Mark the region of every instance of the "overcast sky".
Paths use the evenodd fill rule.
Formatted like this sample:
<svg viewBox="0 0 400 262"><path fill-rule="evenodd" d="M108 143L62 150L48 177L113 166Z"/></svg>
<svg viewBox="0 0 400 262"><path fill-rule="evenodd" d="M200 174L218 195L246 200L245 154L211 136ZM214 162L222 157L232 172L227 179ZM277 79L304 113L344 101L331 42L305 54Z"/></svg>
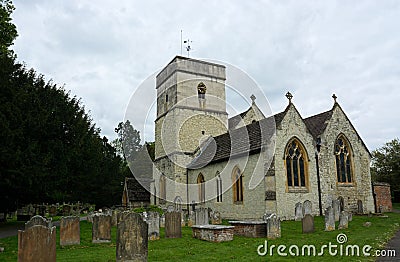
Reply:
<svg viewBox="0 0 400 262"><path fill-rule="evenodd" d="M180 34L183 29L183 38L192 40L192 58L220 60L240 68L255 80L267 97L273 112L281 112L287 106L286 92L291 91L294 96L293 101L302 116L307 117L330 109L333 105L332 94L336 94L340 104L369 148L373 150L399 135L400 117L398 107L400 96L400 1L187 1L143 1L121 0L117 1L47 0L14 0L15 10L13 16L19 35L13 48L21 61L67 89L80 98L102 133L111 139L115 138L114 128L124 119L125 110L134 91L144 80L166 65L173 57L181 52ZM153 85L150 96L156 95ZM145 109L137 114L147 114Z"/></svg>

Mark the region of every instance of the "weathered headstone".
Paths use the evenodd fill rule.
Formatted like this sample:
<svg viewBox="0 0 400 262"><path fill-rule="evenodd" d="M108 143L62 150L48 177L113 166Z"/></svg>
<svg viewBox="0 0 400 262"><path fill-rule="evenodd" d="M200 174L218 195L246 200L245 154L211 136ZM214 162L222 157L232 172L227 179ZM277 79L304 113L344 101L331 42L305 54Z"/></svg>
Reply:
<svg viewBox="0 0 400 262"><path fill-rule="evenodd" d="M121 220L117 226L116 249L116 262L129 261L147 261L148 251L148 224L143 220L141 215L137 213L131 212L123 212Z"/></svg>
<svg viewBox="0 0 400 262"><path fill-rule="evenodd" d="M25 223L25 230L32 226L41 225L45 227L51 228L52 224L51 219L47 219L39 215L34 215L29 221Z"/></svg>
<svg viewBox="0 0 400 262"><path fill-rule="evenodd" d="M206 208L199 208L195 210L195 220L196 225L207 225L209 224L209 220L208 209Z"/></svg>
<svg viewBox="0 0 400 262"><path fill-rule="evenodd" d="M173 211L174 212L169 212L165 213L165 237L168 238L180 238L182 237L181 224L181 214L182 213Z"/></svg>
<svg viewBox="0 0 400 262"><path fill-rule="evenodd" d="M303 216L307 215L305 214L310 214L311 216L312 212L312 202L308 200L305 200L303 204Z"/></svg>
<svg viewBox="0 0 400 262"><path fill-rule="evenodd" d="M221 216L220 212L216 211L212 211L211 214L211 224L221 224L222 222Z"/></svg>
<svg viewBox="0 0 400 262"><path fill-rule="evenodd" d="M328 207L325 211L325 231L334 231L335 229L335 220L334 213L332 207Z"/></svg>
<svg viewBox="0 0 400 262"><path fill-rule="evenodd" d="M334 215L334 217L335 221L339 221L340 209L340 205L338 200L333 200L332 203L332 207Z"/></svg>
<svg viewBox="0 0 400 262"><path fill-rule="evenodd" d="M18 233L18 261L56 261L56 227L51 226L51 220L47 220L40 216L34 216L31 220L25 223L25 231L19 230Z"/></svg>
<svg viewBox="0 0 400 262"><path fill-rule="evenodd" d="M347 229L348 227L348 216L347 212L343 211L340 214L339 220L339 224L338 229Z"/></svg>
<svg viewBox="0 0 400 262"><path fill-rule="evenodd" d="M175 211L180 212L182 212L182 198L180 196L176 196L174 200L175 207Z"/></svg>
<svg viewBox="0 0 400 262"><path fill-rule="evenodd" d="M310 233L314 232L315 228L314 227L314 218L311 214L307 214L303 217L302 222L302 232L305 233Z"/></svg>
<svg viewBox="0 0 400 262"><path fill-rule="evenodd" d="M70 216L66 217L62 217L60 223L60 244L61 246L72 245L79 245L80 243L80 218L77 216Z"/></svg>
<svg viewBox="0 0 400 262"><path fill-rule="evenodd" d="M296 202L295 209L295 221L301 221L303 217L303 211L302 204L303 203L299 202L297 204Z"/></svg>
<svg viewBox="0 0 400 262"><path fill-rule="evenodd" d="M278 218L276 214L271 214L270 216L266 218L267 225L266 223L267 231L267 238L269 239L273 239L280 238L281 236L281 222L279 216Z"/></svg>
<svg viewBox="0 0 400 262"><path fill-rule="evenodd" d="M348 214L348 221L351 222L352 220L352 214L350 211Z"/></svg>
<svg viewBox="0 0 400 262"><path fill-rule="evenodd" d="M118 220L118 213L121 212L117 209L113 209L115 210L112 210L112 215L111 224L112 226L116 226L117 225L119 221Z"/></svg>
<svg viewBox="0 0 400 262"><path fill-rule="evenodd" d="M148 239L151 240L158 240L160 237L160 217L158 212L154 212L150 211L151 212L148 212L146 221L148 225Z"/></svg>
<svg viewBox="0 0 400 262"><path fill-rule="evenodd" d="M92 233L92 243L107 243L111 242L111 216L102 214L96 214L93 216Z"/></svg>
<svg viewBox="0 0 400 262"><path fill-rule="evenodd" d="M195 223L195 213L194 211L190 211L188 218L187 225L190 227L194 225Z"/></svg>
<svg viewBox="0 0 400 262"><path fill-rule="evenodd" d="M165 213L161 215L160 218L160 227L163 227L164 229L165 225Z"/></svg>
<svg viewBox="0 0 400 262"><path fill-rule="evenodd" d="M357 200L357 211L359 214L363 214L364 213L363 206L363 202L361 200Z"/></svg>

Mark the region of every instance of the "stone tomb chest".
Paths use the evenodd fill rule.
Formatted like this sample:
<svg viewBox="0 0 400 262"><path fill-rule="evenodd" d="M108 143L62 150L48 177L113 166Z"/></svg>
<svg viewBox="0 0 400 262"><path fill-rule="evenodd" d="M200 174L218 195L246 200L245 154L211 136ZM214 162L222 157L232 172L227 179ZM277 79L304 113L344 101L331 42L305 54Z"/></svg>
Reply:
<svg viewBox="0 0 400 262"><path fill-rule="evenodd" d="M192 226L192 232L193 238L214 242L232 241L233 240L234 230L234 226L214 225L196 225Z"/></svg>
<svg viewBox="0 0 400 262"><path fill-rule="evenodd" d="M257 238L260 237L266 237L267 235L267 226L266 228L267 222L265 221L229 221L229 222L233 227L234 225L234 234L237 235L241 236Z"/></svg>

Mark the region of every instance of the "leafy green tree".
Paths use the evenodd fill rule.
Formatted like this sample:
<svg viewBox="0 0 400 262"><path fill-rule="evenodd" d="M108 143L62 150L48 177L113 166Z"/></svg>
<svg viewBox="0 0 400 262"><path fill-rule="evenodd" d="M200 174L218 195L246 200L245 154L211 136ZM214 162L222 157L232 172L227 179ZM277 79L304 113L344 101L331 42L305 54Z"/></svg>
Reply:
<svg viewBox="0 0 400 262"><path fill-rule="evenodd" d="M115 132L117 133L118 137L119 145L117 142L117 145L122 146L122 150L124 158L128 163L132 163L141 147L140 143L141 141L140 137L140 133L138 130L134 129L129 120L126 120L126 122L121 122L119 123L117 128L115 128Z"/></svg>
<svg viewBox="0 0 400 262"><path fill-rule="evenodd" d="M400 192L400 142L398 138L396 138L389 142L388 142L382 147L377 149L372 152L372 169L371 167L372 178L374 181L385 182L390 183L392 192Z"/></svg>
<svg viewBox="0 0 400 262"><path fill-rule="evenodd" d="M11 15L12 13L15 9L13 5L11 0L0 0L0 50L1 54L3 54L11 52L8 48L12 45L18 34L17 33L16 27L12 22Z"/></svg>

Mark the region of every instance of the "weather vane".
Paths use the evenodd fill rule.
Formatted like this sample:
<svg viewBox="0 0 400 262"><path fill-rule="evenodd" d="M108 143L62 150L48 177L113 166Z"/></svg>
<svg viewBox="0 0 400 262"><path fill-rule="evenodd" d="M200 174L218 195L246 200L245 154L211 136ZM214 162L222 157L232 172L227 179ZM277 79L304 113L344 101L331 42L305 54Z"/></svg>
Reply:
<svg viewBox="0 0 400 262"><path fill-rule="evenodd" d="M187 57L189 57L190 53L190 52L192 49L190 45L190 43L191 43L193 42L189 39L183 41L182 38L182 29L181 32L181 55L183 55L183 52L182 43L185 44L185 48L187 52Z"/></svg>

